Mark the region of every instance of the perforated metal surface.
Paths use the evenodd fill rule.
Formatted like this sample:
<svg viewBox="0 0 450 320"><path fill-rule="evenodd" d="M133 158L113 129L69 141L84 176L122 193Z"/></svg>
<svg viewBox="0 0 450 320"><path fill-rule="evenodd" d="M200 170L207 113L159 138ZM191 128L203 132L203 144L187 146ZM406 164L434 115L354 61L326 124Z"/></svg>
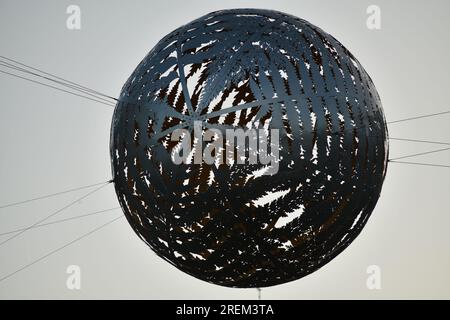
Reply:
<svg viewBox="0 0 450 320"><path fill-rule="evenodd" d="M138 66L124 86L113 116L111 136L111 154L115 188L124 213L136 233L160 256L181 270L197 278L220 285L236 287L265 287L301 278L326 264L350 244L360 232L370 215L378 199L386 171L388 148L386 125L378 95L371 79L356 59L336 39L306 21L281 13L267 10L239 9L211 13L181 27L163 38ZM279 172L273 175L257 175L262 164L240 165L174 164L169 156L177 144L169 138L175 128L193 130L193 120L202 121L204 128L277 128L280 133L280 153Z"/></svg>

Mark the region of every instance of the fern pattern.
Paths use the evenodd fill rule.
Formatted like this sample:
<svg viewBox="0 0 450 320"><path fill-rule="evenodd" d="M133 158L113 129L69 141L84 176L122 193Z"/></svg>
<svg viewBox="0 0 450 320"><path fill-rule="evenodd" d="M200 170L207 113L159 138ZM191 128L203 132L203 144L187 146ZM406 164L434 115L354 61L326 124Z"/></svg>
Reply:
<svg viewBox="0 0 450 320"><path fill-rule="evenodd" d="M379 96L371 79L356 58L336 39L307 21L277 11L246 9L213 12L177 29L161 40L140 63L124 85L112 119L110 152L116 193L125 215L135 232L161 257L179 269L202 280L229 287L266 287L298 279L311 273L330 261L347 247L361 231L377 203L387 168L388 144L387 128ZM280 160L278 173L270 176L255 174L264 167L259 164L231 165L185 164L175 165L170 158L178 143L171 141L170 136L175 129L182 128L193 131L193 121L202 121L204 128L259 128L280 129Z"/></svg>

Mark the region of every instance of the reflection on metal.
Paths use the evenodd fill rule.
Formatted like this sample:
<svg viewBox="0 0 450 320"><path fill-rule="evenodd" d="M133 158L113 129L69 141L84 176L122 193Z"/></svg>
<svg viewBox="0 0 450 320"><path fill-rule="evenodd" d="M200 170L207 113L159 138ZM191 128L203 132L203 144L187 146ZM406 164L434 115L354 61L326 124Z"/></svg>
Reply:
<svg viewBox="0 0 450 320"><path fill-rule="evenodd" d="M111 136L111 153L114 181L118 198L131 227L158 255L188 274L211 283L233 287L265 287L298 279L313 272L331 260L349 245L361 231L378 200L387 165L388 144L386 124L377 92L369 76L351 53L330 35L304 20L275 11L247 9L239 9L211 13L181 27L163 38L138 66L124 86L113 117ZM174 164L170 159L179 142L171 140L171 132L178 128L193 130L193 123L200 120L205 128L279 128L280 150L279 172L273 175L256 174L264 167L259 164L234 165Z"/></svg>

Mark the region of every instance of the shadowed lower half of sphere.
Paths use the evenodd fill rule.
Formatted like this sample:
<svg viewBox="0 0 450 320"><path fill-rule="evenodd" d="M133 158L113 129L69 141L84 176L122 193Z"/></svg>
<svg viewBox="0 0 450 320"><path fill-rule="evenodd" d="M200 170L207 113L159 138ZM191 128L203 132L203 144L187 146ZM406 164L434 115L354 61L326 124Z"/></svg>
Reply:
<svg viewBox="0 0 450 320"><path fill-rule="evenodd" d="M140 63L124 86L113 116L111 136L111 154L115 188L124 213L135 232L160 256L181 270L197 278L220 285L234 287L265 287L298 279L313 272L331 260L350 244L361 231L378 200L386 170L388 149L387 130L379 97L370 78L361 65L346 48L330 35L304 20L275 11L241 9L215 12L202 17L174 31L161 40ZM171 140L171 133L180 127L192 132L194 121L201 121L204 129L256 128L277 129L279 133L279 171L272 175L260 174L266 168L261 164L175 164L170 157L180 142Z"/></svg>

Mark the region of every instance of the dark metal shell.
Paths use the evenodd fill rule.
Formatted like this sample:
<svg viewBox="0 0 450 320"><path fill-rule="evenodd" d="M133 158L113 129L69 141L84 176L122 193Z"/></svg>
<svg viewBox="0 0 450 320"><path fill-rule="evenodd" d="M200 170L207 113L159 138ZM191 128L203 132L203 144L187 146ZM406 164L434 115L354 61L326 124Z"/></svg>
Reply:
<svg viewBox="0 0 450 320"><path fill-rule="evenodd" d="M275 11L248 9L238 9L211 13L177 29L162 39L137 67L124 86L113 116L111 135L111 154L114 182L119 201L132 228L158 255L188 274L211 283L233 287L265 287L298 279L313 272L334 258L355 239L367 221L379 197L387 166L388 142L386 125L379 97L372 81L361 65L345 47L330 35L304 20ZM176 142L171 142L170 133L177 128L192 129L193 120L202 120L205 128L260 127L265 125L280 130L280 160L278 174L260 175L254 174L262 165L240 165L174 164L170 157ZM270 193L275 200L263 203Z"/></svg>

